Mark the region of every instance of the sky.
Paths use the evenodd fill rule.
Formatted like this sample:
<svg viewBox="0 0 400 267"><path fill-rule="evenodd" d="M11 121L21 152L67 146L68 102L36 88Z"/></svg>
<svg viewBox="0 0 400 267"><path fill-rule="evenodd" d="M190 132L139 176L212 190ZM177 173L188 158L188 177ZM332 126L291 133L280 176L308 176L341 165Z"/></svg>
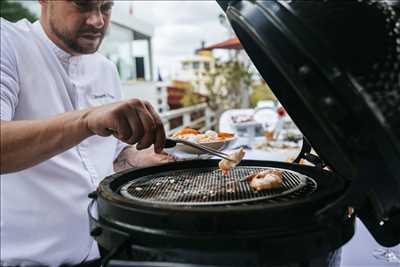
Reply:
<svg viewBox="0 0 400 267"><path fill-rule="evenodd" d="M205 41L207 45L223 41L229 37L229 30L220 23L218 17L222 12L215 0L208 0L186 1L183 0L173 1L160 0L156 1L144 0L140 1L136 0L135 1L119 1L116 5L125 5L128 9L131 2L133 15L142 20L153 25L155 29L153 40L154 60L155 68L159 67L163 76L168 76L176 71L179 67L179 60L189 56L193 55L195 50L201 47L201 41Z"/></svg>

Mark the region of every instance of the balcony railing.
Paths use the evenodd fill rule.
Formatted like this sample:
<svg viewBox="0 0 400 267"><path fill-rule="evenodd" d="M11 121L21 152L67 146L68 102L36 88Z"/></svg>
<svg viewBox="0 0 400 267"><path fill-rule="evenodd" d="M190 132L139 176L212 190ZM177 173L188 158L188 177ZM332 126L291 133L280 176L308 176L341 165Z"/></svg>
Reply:
<svg viewBox="0 0 400 267"><path fill-rule="evenodd" d="M197 105L169 111L162 113L161 115L166 131L168 135L185 127L193 127L198 128L200 125L200 131L205 131L213 128L217 123L215 115L205 102ZM175 125L171 128L172 121L178 119L178 121L180 117L181 119L179 125Z"/></svg>

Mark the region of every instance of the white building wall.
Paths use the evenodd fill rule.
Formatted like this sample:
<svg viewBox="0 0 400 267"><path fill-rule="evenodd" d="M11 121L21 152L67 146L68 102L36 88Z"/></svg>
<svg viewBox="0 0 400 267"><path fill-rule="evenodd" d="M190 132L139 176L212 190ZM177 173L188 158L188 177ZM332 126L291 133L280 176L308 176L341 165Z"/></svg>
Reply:
<svg viewBox="0 0 400 267"><path fill-rule="evenodd" d="M208 95L208 90L206 84L208 81L208 77L206 73L214 71L215 67L215 59L212 57L195 55L185 59L181 61L181 70L175 75L174 79L178 80L189 81L192 83L193 87L196 92L204 95ZM208 64L209 67L208 70L205 68L205 64ZM199 67L194 68L194 63Z"/></svg>
<svg viewBox="0 0 400 267"><path fill-rule="evenodd" d="M137 98L149 101L155 108L160 114L169 110L167 94L167 86L163 83L157 82L135 81L130 81L122 83L123 99Z"/></svg>

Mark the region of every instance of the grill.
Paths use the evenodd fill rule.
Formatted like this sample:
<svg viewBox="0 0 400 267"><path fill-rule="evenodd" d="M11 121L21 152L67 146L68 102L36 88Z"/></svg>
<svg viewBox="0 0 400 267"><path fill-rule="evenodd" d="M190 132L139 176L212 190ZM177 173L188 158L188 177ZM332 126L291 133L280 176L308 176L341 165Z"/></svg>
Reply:
<svg viewBox="0 0 400 267"><path fill-rule="evenodd" d="M218 160L203 160L183 162L119 173L105 178L92 196L97 204L98 220L89 213L92 235L108 255L103 259L103 267L115 259L129 261L126 266L176 266L180 263L196 266L307 267L338 266L330 259L337 249L350 240L354 233L354 221L357 214L380 245L390 247L400 243L400 166L400 23L398 15L386 1L365 0L343 1L244 1L217 0L225 12L242 45L258 70L307 139L297 159L304 158L316 166L308 166L279 162L244 160L226 176L217 170ZM283 185L273 190L253 191L244 179L249 173L277 169L283 172ZM310 154L311 145L321 158ZM140 260L152 263L141 265Z"/></svg>
<svg viewBox="0 0 400 267"><path fill-rule="evenodd" d="M164 263L149 266L162 266L166 262L172 262L169 266L179 266L179 263L192 263L219 266L263 266L267 262L273 262L280 258L287 260L296 260L301 257L312 258L315 252L321 261L337 247L350 238L353 233L353 216L347 216L347 206L336 207L328 219L314 215L324 208L324 203L341 195L347 184L332 173L315 167L279 162L255 161L244 160L225 176L217 169L218 160L182 161L167 165L129 171L111 176L102 181L96 195L99 220L91 218L92 234L104 250L109 252L110 257L121 260L129 260L132 266L142 266L131 261L156 261ZM257 192L252 190L244 179L248 174L266 170L282 170L283 184L279 188ZM285 252L289 245L298 248L305 242L311 243L318 239L318 246L306 246L300 250L296 249L288 256ZM292 233L306 233L306 240L303 235ZM319 261L314 266L323 266ZM272 266L285 266L278 264ZM108 262L107 256L104 262Z"/></svg>
<svg viewBox="0 0 400 267"><path fill-rule="evenodd" d="M283 201L286 199L293 199L300 198L312 193L317 187L316 182L309 177L295 172L279 169L282 173L283 183L279 188L269 190L257 191L253 190L243 178L252 173L267 170L278 170L274 168L239 166L231 171L227 176L223 175L221 171L215 168L203 168L165 172L155 175L148 175L130 182L123 186L120 191L123 196L129 199L150 203L173 205L208 206L209 205L223 205L243 203L272 199L276 199L276 201Z"/></svg>

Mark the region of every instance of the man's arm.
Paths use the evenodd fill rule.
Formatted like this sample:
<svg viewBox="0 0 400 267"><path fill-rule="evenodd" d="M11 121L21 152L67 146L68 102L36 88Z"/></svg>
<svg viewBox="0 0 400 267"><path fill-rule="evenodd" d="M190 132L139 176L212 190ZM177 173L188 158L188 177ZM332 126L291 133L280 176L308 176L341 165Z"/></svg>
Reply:
<svg viewBox="0 0 400 267"><path fill-rule="evenodd" d="M58 154L78 144L83 140L93 134L85 124L85 111L77 111L62 114L46 120L24 121L0 121L1 159L0 158L1 173L15 172L33 166Z"/></svg>
<svg viewBox="0 0 400 267"><path fill-rule="evenodd" d="M129 146L122 150L117 158L114 162L114 171L117 172L123 171L127 169L134 168L140 168L160 165L176 161L175 157L163 151L159 153L155 153L153 148L151 147L147 149L142 150L138 150L133 146Z"/></svg>
<svg viewBox="0 0 400 267"><path fill-rule="evenodd" d="M137 144L136 146L139 150L147 148L154 144L154 151L161 152L163 148L165 140L165 132L160 118L148 102L135 99L129 100L79 111L69 112L45 120L25 121L0 121L0 141L1 145L0 170L1 173L6 173L18 171L33 166L58 154L78 144L83 140L91 135L108 136L113 135L120 140L129 144Z"/></svg>

